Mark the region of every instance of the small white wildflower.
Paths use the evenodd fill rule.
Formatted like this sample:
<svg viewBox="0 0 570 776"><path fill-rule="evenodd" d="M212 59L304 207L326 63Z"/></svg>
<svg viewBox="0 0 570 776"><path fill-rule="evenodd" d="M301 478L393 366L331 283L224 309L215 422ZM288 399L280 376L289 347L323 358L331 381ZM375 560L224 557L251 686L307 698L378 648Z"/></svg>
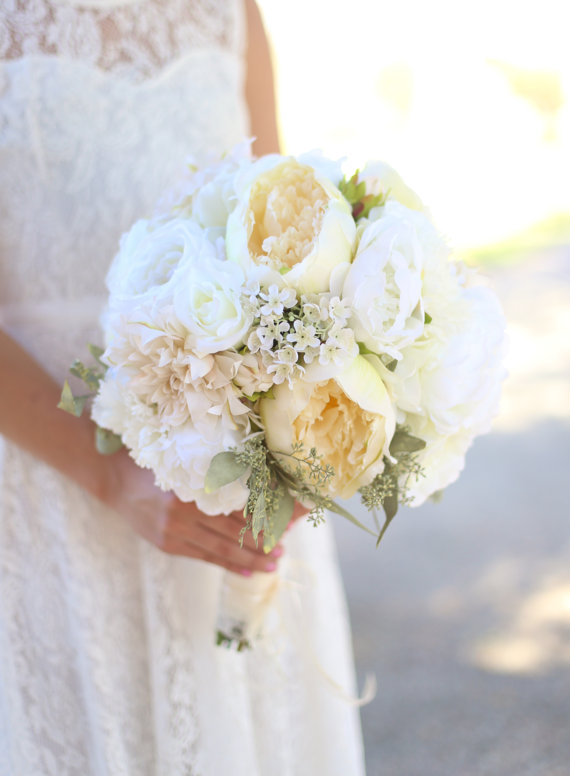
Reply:
<svg viewBox="0 0 570 776"><path fill-rule="evenodd" d="M305 325L301 320L294 320L294 327L295 331L287 334L287 341L294 343L295 349L299 351L303 351L308 347L316 347L321 343L315 333L315 327L311 325Z"/></svg>
<svg viewBox="0 0 570 776"><path fill-rule="evenodd" d="M343 300L336 296L331 298L328 306L329 316L333 319L335 323L345 327L348 319L352 314L350 306Z"/></svg>
<svg viewBox="0 0 570 776"><path fill-rule="evenodd" d="M316 324L320 322L321 318L321 310L319 305L312 302L307 302L302 306L303 315L306 321L310 323Z"/></svg>
<svg viewBox="0 0 570 776"><path fill-rule="evenodd" d="M320 351L320 347L307 347L303 353L305 364L311 364L315 358L319 356Z"/></svg>
<svg viewBox="0 0 570 776"><path fill-rule="evenodd" d="M252 353L256 353L262 348L263 344L262 340L259 334L259 329L254 329L250 334L247 341L247 346L248 350Z"/></svg>
<svg viewBox="0 0 570 776"><path fill-rule="evenodd" d="M334 325L331 329L328 335L327 342L345 350L351 350L356 343L353 330L347 327L342 327Z"/></svg>
<svg viewBox="0 0 570 776"><path fill-rule="evenodd" d="M282 383L291 376L294 370L294 365L286 363L274 362L267 367L267 373L273 373L273 380L275 384L280 384Z"/></svg>
<svg viewBox="0 0 570 776"><path fill-rule="evenodd" d="M295 364L298 359L298 352L291 345L287 345L282 348L276 351L275 354L276 361L279 363L288 364Z"/></svg>
<svg viewBox="0 0 570 776"><path fill-rule="evenodd" d="M258 329L260 339L264 348L272 348L274 343L280 344L283 340L283 334L290 329L288 322L282 320L276 316L262 316L260 325Z"/></svg>
<svg viewBox="0 0 570 776"><path fill-rule="evenodd" d="M260 291L260 298L266 302L260 309L261 315L268 316L273 314L282 316L284 308L291 308L296 302L296 295L294 289L290 288L279 289L277 285L272 284L266 292Z"/></svg>

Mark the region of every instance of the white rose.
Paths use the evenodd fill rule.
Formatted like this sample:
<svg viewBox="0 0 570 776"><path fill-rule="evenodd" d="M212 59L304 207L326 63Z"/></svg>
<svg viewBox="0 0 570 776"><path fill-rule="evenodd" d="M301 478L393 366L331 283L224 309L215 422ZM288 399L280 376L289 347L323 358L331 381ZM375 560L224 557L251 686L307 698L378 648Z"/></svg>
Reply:
<svg viewBox="0 0 570 776"><path fill-rule="evenodd" d="M200 257L183 267L173 279L174 290L174 308L177 318L189 332L188 346L199 354L207 354L236 347L241 344L252 322L253 317L248 305L242 301L244 277L242 269L236 264L211 257Z"/></svg>
<svg viewBox="0 0 570 776"><path fill-rule="evenodd" d="M351 323L357 340L375 353L387 353L393 358L401 358L401 349L422 335L424 327L424 307L422 297L422 276L425 266L437 255L446 249L434 226L424 215L413 212L396 202L386 204L382 217L368 224L361 234L356 255L345 277L342 293L343 300L349 303L353 312Z"/></svg>
<svg viewBox="0 0 570 776"><path fill-rule="evenodd" d="M226 240L228 257L242 265L248 274L257 266L268 267L281 273L286 283L303 293L328 291L331 272L336 266L351 259L356 229L349 204L330 180L311 167L300 163L293 158L270 155L255 162L236 182L237 206L228 219Z"/></svg>
<svg viewBox="0 0 570 776"><path fill-rule="evenodd" d="M331 496L350 497L362 486L370 483L384 468L383 457L387 455L395 427L394 411L384 384L372 366L363 357L357 357L339 376L324 383L311 384L298 380L290 387L285 383L274 388L274 398L263 398L260 403L260 414L264 425L266 442L270 450L289 454L296 443L302 443L306 452L314 446L325 464L331 464L336 474L326 490Z"/></svg>
<svg viewBox="0 0 570 776"><path fill-rule="evenodd" d="M121 239L119 251L111 264L106 280L111 297L111 305L115 299L133 298L149 293L155 296L165 290L176 269L204 254L215 255L212 245L206 240L202 231L197 225L186 219L175 218L170 220L139 220Z"/></svg>

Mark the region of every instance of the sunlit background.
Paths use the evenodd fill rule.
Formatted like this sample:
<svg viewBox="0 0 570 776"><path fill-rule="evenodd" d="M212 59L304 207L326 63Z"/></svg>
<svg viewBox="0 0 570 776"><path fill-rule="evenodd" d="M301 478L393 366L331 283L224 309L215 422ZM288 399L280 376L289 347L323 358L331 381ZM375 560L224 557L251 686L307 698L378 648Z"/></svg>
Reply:
<svg viewBox="0 0 570 776"><path fill-rule="evenodd" d="M570 498L567 494L570 465L570 58L566 4L560 0L524 3L513 0L480 0L476 3L410 0L387 3L370 0L259 0L274 50L283 149L291 154L319 147L332 158L346 157L347 171L374 157L390 162L420 195L460 256L482 267L499 293L507 315L509 340L508 371L501 410L492 433L474 444L459 482L448 489L442 504L401 511L377 554L365 535L339 524L341 560L351 612L359 678L373 670L379 685L377 697L362 712L369 776L513 776L568 776L570 769Z"/></svg>

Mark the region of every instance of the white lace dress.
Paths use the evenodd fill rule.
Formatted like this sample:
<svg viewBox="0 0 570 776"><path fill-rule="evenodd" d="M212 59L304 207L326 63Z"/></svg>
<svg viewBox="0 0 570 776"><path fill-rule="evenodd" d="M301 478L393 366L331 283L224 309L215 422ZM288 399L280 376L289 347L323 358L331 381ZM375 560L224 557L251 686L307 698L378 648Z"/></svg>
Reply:
<svg viewBox="0 0 570 776"><path fill-rule="evenodd" d="M215 648L212 640L222 571L205 563L167 556L138 538L124 522L71 483L0 437L0 774L14 776L359 776L364 772L356 710L338 697L323 671L349 692L354 692L347 620L329 527L296 526L287 536L277 616L265 642L246 655ZM104 275L121 233L138 217L149 212L159 192L169 184L190 152L227 149L248 133L242 92L244 19L240 0L2 0L0 12L0 324L26 347L61 382L69 364L87 342L100 340L96 323L104 295Z"/></svg>

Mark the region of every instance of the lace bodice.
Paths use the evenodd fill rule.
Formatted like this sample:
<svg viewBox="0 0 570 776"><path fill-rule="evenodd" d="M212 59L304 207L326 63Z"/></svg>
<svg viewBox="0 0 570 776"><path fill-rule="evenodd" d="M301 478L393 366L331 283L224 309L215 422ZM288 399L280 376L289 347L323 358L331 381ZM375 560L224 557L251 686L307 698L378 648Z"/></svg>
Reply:
<svg viewBox="0 0 570 776"><path fill-rule="evenodd" d="M78 61L136 82L157 76L172 62L191 52L216 47L240 55L242 43L242 29L239 5L215 0L80 0L3 0L5 9L0 30L0 59L11 60L37 55L53 56Z"/></svg>
<svg viewBox="0 0 570 776"><path fill-rule="evenodd" d="M104 277L121 235L137 219L150 213L159 194L176 180L188 155L209 151L223 152L248 134L243 97L243 67L244 25L242 0L79 0L3 0L0 24L0 322L37 356L52 355L45 367L61 378L73 357L83 352L85 342L100 336L93 332L94 310L105 294Z"/></svg>

